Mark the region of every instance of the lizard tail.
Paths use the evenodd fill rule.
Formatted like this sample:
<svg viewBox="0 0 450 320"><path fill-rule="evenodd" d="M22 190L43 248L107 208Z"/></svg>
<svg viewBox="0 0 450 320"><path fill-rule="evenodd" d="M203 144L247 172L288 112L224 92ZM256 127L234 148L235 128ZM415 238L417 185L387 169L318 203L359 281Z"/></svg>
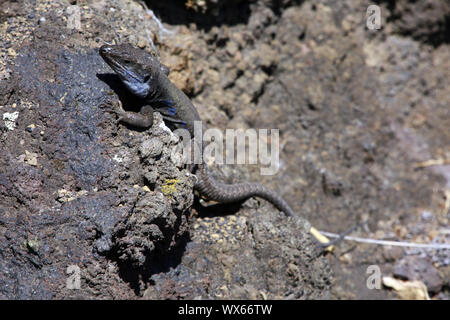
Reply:
<svg viewBox="0 0 450 320"><path fill-rule="evenodd" d="M195 187L200 193L210 200L225 203L240 201L254 196L262 198L272 203L275 207L289 216L295 216L295 213L283 198L273 191L258 183L249 183L227 184L216 181L213 177L209 175L207 166L205 164L197 166L196 175L198 179Z"/></svg>

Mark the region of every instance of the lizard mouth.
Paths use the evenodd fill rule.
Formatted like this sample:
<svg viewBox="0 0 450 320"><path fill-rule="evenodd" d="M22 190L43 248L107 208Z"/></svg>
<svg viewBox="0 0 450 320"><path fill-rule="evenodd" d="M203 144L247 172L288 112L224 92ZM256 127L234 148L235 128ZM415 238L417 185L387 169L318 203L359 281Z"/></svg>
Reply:
<svg viewBox="0 0 450 320"><path fill-rule="evenodd" d="M125 64L120 62L120 60L111 55L111 48L107 46L102 46L100 49L100 54L105 61L123 80L137 82L144 82L142 77L138 74L127 68Z"/></svg>
<svg viewBox="0 0 450 320"><path fill-rule="evenodd" d="M113 59L108 59L107 61L111 68L123 79L128 81L139 82L143 82L143 79L137 74L119 62Z"/></svg>

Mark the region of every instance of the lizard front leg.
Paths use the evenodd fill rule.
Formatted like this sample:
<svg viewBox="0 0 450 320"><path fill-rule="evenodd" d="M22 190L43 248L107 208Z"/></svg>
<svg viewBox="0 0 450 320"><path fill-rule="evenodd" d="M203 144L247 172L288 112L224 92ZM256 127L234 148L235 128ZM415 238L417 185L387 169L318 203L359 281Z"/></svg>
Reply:
<svg viewBox="0 0 450 320"><path fill-rule="evenodd" d="M145 105L141 108L140 112L133 112L124 110L122 104L120 100L116 100L115 102L111 102L102 106L110 106L112 111L118 115L118 122L122 122L136 127L143 128L148 128L152 126L153 122L153 115L154 109L149 105Z"/></svg>

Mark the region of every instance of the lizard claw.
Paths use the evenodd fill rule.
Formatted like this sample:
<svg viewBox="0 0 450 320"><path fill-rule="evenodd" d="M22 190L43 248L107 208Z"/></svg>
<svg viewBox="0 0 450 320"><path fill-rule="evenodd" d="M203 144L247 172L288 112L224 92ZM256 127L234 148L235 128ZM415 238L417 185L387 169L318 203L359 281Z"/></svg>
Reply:
<svg viewBox="0 0 450 320"><path fill-rule="evenodd" d="M105 109L105 111L119 115L119 117L120 119L125 112L125 111L122 106L122 102L119 100L117 100L113 101L109 100L105 102L104 102L99 105L100 108Z"/></svg>
<svg viewBox="0 0 450 320"><path fill-rule="evenodd" d="M109 112L113 111L114 107L113 105L114 103L109 100L102 102L99 106L99 108L104 109L105 109L105 111Z"/></svg>

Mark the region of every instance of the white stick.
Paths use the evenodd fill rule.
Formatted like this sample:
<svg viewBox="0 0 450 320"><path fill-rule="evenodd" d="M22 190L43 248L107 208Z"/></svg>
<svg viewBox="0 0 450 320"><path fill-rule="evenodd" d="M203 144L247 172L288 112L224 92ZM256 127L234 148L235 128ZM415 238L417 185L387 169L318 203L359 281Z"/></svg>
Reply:
<svg viewBox="0 0 450 320"><path fill-rule="evenodd" d="M405 242L398 241L380 240L364 238L349 236L345 236L344 239L347 240L365 243L383 245L397 246L406 247L413 247L427 249L446 249L450 250L450 244L425 244ZM340 235L328 232L318 231L327 237L336 238Z"/></svg>

